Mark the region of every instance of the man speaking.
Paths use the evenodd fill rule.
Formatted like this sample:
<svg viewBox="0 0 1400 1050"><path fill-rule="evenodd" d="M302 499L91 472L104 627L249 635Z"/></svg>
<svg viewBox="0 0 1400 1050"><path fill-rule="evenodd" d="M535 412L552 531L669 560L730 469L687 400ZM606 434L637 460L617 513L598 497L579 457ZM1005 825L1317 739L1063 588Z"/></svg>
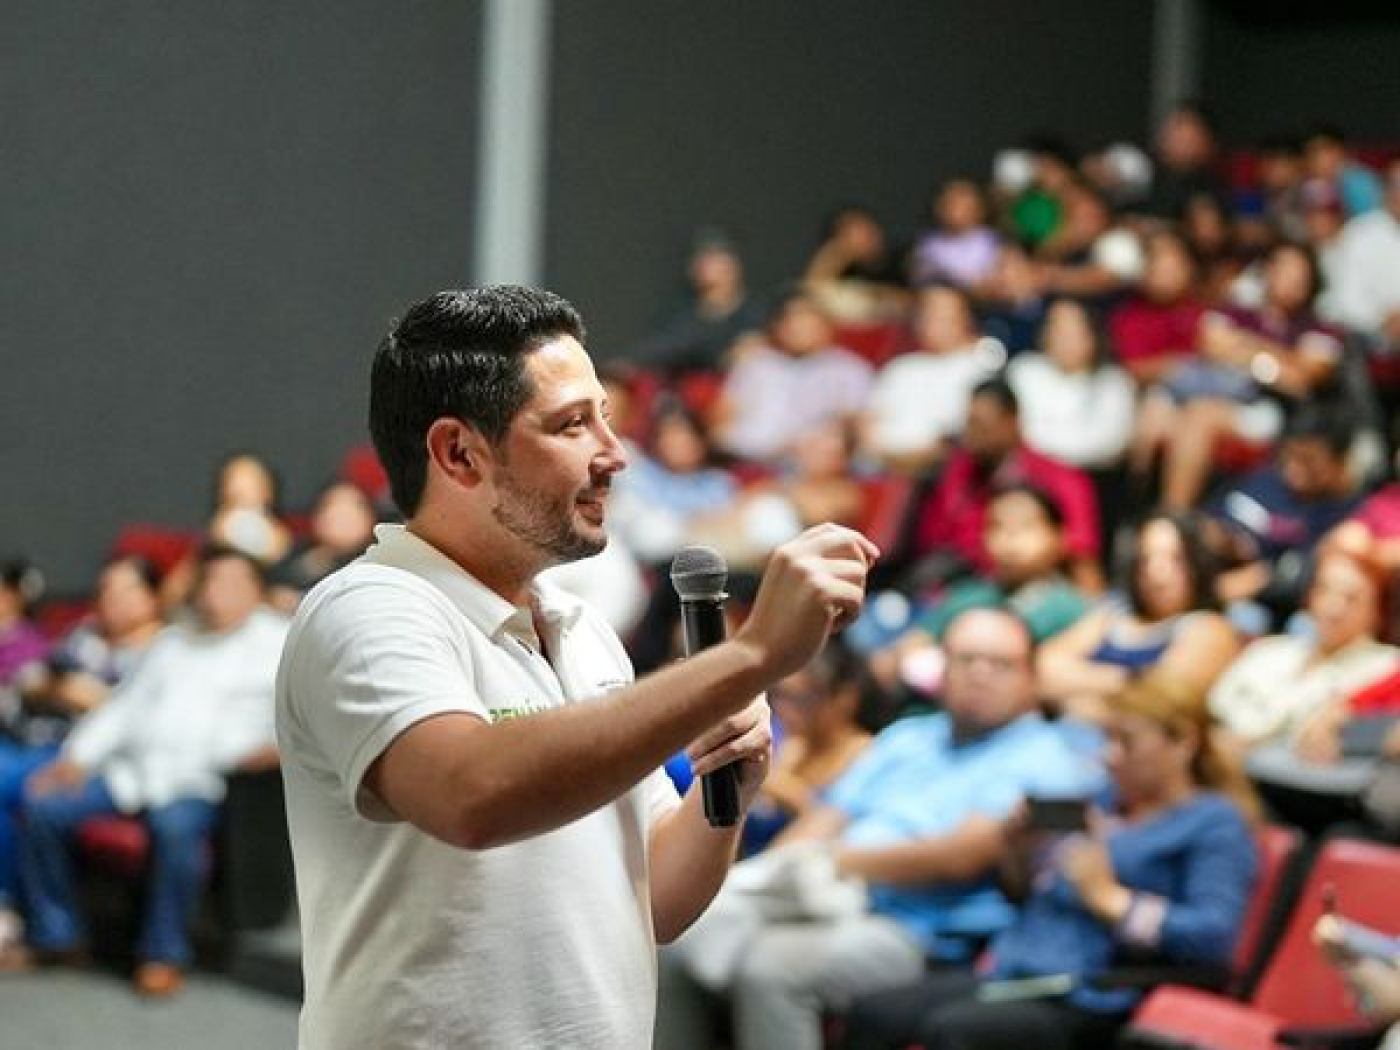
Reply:
<svg viewBox="0 0 1400 1050"><path fill-rule="evenodd" d="M746 809L767 771L770 739L764 688L803 665L821 648L834 625L857 615L875 548L859 534L832 525L814 528L774 553L746 623L729 640L635 683L623 647L598 615L535 577L544 569L601 551L609 481L626 463L574 309L555 294L518 286L443 292L413 306L380 345L372 371L369 427L406 525L380 527L367 554L311 591L293 623L279 673L278 718L302 925L306 995L299 1034L302 1050L469 1048L649 1048L655 1007L655 943L677 937L710 903L735 852L738 827L714 828L705 819L698 786L680 800L658 767L675 750L688 747L698 775L738 762L740 806Z"/></svg>

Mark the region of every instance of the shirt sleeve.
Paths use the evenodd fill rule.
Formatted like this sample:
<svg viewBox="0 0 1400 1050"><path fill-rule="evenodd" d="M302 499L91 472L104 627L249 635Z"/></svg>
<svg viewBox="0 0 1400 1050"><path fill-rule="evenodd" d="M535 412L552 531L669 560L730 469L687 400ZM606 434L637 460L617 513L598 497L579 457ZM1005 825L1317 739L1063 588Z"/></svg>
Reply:
<svg viewBox="0 0 1400 1050"><path fill-rule="evenodd" d="M361 786L367 769L401 733L424 719L452 711L490 720L487 704L476 694L470 669L454 642L454 631L447 612L427 597L397 586L377 582L356 584L328 597L303 623L300 637L293 639L288 700L295 722L339 778L348 804L369 819L388 819L388 812Z"/></svg>
<svg viewBox="0 0 1400 1050"><path fill-rule="evenodd" d="M1223 802L1205 819L1201 819L1186 852L1180 896L1170 900L1145 894L1136 896L1121 930L1130 943L1157 950L1169 959L1190 963L1226 965L1234 948L1257 873L1258 859L1254 837L1237 810ZM1147 918L1135 924L1134 909Z"/></svg>

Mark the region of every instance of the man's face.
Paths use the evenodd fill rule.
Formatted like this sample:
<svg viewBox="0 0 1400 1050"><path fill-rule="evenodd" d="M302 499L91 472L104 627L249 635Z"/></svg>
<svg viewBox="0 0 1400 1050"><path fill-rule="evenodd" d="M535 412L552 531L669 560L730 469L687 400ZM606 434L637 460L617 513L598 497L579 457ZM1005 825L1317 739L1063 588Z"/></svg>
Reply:
<svg viewBox="0 0 1400 1050"><path fill-rule="evenodd" d="M961 731L976 734L1000 728L1033 708L1034 702L1034 678L1030 646L1025 629L1013 621L1005 612L986 609L965 613L954 621L945 636L944 644L947 661L944 683L944 705L949 715Z"/></svg>
<svg viewBox="0 0 1400 1050"><path fill-rule="evenodd" d="M200 583L196 596L196 607L207 629L218 634L240 627L263 602L262 583L256 570L244 557L231 555L214 558L204 566Z"/></svg>
<svg viewBox="0 0 1400 1050"><path fill-rule="evenodd" d="M994 396L975 396L970 401L963 433L963 444L968 453L980 463L995 464L1015 449L1019 442L1019 430L1016 417L1005 410Z"/></svg>
<svg viewBox="0 0 1400 1050"><path fill-rule="evenodd" d="M494 481L496 503L492 509L496 521L550 564L574 561L599 553L606 546L605 504L612 476L627 465L625 453L609 422L606 394L583 347L572 336L561 336L528 355L525 368L535 393L514 418L496 450Z"/></svg>
<svg viewBox="0 0 1400 1050"><path fill-rule="evenodd" d="M1298 497L1305 500L1322 498L1332 494L1342 487L1346 468L1345 459L1335 453L1324 440L1308 437L1299 437L1286 440L1280 450L1280 470L1286 485Z"/></svg>

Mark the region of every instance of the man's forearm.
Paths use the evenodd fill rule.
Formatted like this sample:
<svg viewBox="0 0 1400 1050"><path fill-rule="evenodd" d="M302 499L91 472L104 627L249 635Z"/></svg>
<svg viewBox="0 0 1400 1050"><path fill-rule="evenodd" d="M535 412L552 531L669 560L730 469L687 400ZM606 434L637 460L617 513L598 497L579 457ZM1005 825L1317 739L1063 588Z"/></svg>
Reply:
<svg viewBox="0 0 1400 1050"><path fill-rule="evenodd" d="M446 842L470 848L488 848L558 828L616 799L707 729L743 709L766 684L759 655L733 638L726 643L599 700L564 707L487 726L472 716L442 716L410 728L395 745L396 754L380 760L367 777L370 788L402 817Z"/></svg>
<svg viewBox="0 0 1400 1050"><path fill-rule="evenodd" d="M652 833L649 847L651 907L657 942L669 943L686 930L703 912L718 891L737 853L743 823L731 828L714 828L708 824L703 809L701 786L697 780L680 806L661 821Z"/></svg>

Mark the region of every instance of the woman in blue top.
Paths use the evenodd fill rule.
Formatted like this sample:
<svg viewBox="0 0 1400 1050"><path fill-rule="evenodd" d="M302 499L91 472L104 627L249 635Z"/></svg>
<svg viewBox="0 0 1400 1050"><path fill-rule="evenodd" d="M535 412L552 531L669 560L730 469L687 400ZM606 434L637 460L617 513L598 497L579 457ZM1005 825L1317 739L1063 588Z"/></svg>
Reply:
<svg viewBox="0 0 1400 1050"><path fill-rule="evenodd" d="M996 939L979 973L933 972L918 985L856 999L848 1015L847 1044L850 1048L902 1047L917 1043L929 1050L1061 1050L1106 1045L1136 999L1135 993L1094 987L1094 980L1116 965L1160 961L1212 968L1228 966L1256 873L1257 855L1250 826L1258 807L1240 771L1211 747L1204 697L1191 684L1153 675L1126 687L1116 699L1109 726L1106 759L1113 782L1104 808L1090 810L1089 833L1058 836L1034 830L1026 810L1007 821L1007 887L1027 895L1017 921Z"/></svg>

